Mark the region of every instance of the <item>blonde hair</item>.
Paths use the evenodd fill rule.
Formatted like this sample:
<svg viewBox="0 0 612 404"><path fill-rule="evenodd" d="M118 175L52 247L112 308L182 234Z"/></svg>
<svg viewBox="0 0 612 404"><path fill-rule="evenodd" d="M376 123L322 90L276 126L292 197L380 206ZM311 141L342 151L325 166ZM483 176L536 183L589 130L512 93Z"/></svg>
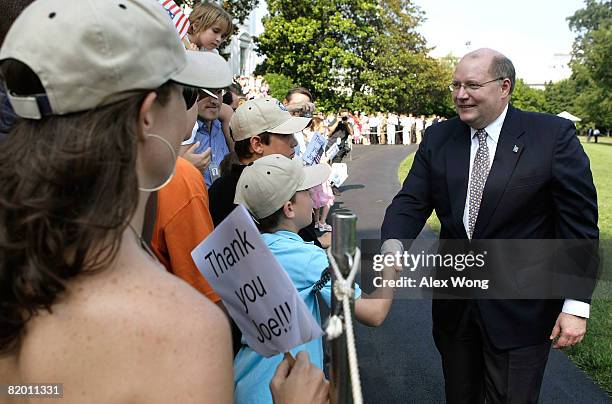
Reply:
<svg viewBox="0 0 612 404"><path fill-rule="evenodd" d="M190 25L188 33L191 34L197 34L209 28L218 22L224 27L223 39L225 39L232 34L234 27L230 14L217 4L209 2L205 2L203 3L198 3L194 8L189 17Z"/></svg>
<svg viewBox="0 0 612 404"><path fill-rule="evenodd" d="M323 124L324 120L318 117L313 117L309 126L310 129L314 132L318 132L324 134L324 130L325 128Z"/></svg>

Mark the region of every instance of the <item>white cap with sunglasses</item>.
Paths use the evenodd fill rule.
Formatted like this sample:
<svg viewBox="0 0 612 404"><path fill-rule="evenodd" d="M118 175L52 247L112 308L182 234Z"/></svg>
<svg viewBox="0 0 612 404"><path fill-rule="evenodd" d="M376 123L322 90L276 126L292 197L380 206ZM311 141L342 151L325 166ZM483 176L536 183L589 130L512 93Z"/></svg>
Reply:
<svg viewBox="0 0 612 404"><path fill-rule="evenodd" d="M217 99L223 96L224 89L232 84L233 80L232 74L227 61L217 54L213 52L187 51L191 54L192 52L202 56L198 57L203 62L203 67L202 71L205 71L205 77L202 81L203 85L198 88L194 87L185 87L183 94L185 98L187 109L191 108L199 98L210 96ZM181 145L185 146L194 144L198 128L197 122L193 128L190 138L182 142ZM216 92L221 95L215 95Z"/></svg>
<svg viewBox="0 0 612 404"><path fill-rule="evenodd" d="M213 93L215 92L223 94L224 89L231 85L233 78L228 63L220 56L211 52L192 51L188 50L188 54L193 57L200 67L199 69L202 73L202 77L200 81L200 86L184 86L184 93L187 109L190 109L199 97L206 96L219 97Z"/></svg>
<svg viewBox="0 0 612 404"><path fill-rule="evenodd" d="M38 119L50 115L61 115L89 110L129 98L135 91L156 89L168 81L199 88L208 87L226 77L220 66L218 55L186 51L180 42L175 29L167 14L158 2L147 0L37 0L27 7L11 27L0 51L0 63L10 59L18 61L26 65L36 74L45 90L45 94L27 95L15 94L8 85L8 96L15 113L23 118ZM62 46L48 46L51 42Z"/></svg>

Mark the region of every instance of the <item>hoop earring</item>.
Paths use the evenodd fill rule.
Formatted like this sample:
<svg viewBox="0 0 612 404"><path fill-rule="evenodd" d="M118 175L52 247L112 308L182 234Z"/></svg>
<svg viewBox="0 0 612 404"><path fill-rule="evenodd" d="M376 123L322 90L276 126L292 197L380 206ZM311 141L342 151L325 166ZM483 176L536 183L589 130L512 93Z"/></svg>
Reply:
<svg viewBox="0 0 612 404"><path fill-rule="evenodd" d="M176 160L177 158L176 153L172 147L172 146L167 140L160 136L155 134L145 134L146 137L153 138L157 139L163 142L171 152L173 164L171 172L166 180L160 185L156 187L152 188L148 188L138 187L139 191L144 192L154 192L159 190L167 185L171 181L174 176L176 167Z"/></svg>

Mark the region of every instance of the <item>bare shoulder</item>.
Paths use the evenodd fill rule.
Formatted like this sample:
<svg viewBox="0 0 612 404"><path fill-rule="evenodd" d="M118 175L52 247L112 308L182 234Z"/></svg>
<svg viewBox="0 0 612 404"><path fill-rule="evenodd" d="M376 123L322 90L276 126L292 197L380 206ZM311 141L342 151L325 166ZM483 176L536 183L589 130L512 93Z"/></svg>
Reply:
<svg viewBox="0 0 612 404"><path fill-rule="evenodd" d="M69 293L53 307L53 312L39 315L29 325L20 356L20 368L25 379L53 380L64 385L64 402L180 402L184 403L203 402L205 397L212 402L230 402L232 389L231 338L228 322L221 310L186 283L152 265L144 265L128 271L111 271L82 278L69 286Z"/></svg>

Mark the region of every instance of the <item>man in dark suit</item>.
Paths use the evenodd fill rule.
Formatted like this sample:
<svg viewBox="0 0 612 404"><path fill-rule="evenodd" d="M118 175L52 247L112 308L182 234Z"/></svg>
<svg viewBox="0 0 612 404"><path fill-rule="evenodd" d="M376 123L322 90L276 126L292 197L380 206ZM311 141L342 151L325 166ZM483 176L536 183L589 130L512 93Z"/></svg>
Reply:
<svg viewBox="0 0 612 404"><path fill-rule="evenodd" d="M383 254L404 251L399 239L415 239L434 208L441 223L440 239L464 239L466 244L485 239L598 239L596 195L588 160L576 136L575 127L571 122L551 115L523 112L508 105L515 81L514 67L508 58L490 49L479 49L464 56L457 66L450 89L459 116L429 127L416 154L413 165L400 191L387 209L382 228ZM584 338L590 305L588 298L583 299L541 300L433 300L432 307L434 340L442 358L446 396L448 403L502 403L533 403L537 401L551 342L557 348L576 344Z"/></svg>

